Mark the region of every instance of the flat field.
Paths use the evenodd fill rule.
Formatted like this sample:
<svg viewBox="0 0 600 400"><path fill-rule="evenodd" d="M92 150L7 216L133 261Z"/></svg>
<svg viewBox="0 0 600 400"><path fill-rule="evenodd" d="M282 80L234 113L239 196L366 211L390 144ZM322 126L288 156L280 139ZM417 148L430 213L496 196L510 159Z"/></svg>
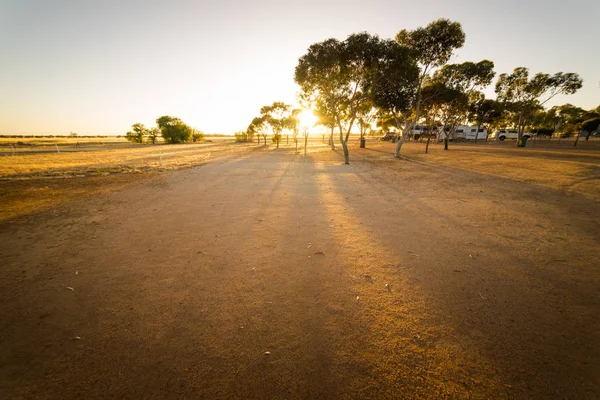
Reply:
<svg viewBox="0 0 600 400"><path fill-rule="evenodd" d="M425 155L423 143L405 143L401 161L392 157L394 144L371 141L364 150L351 145L351 165L343 165L340 150L332 151L318 138L312 139L306 155L285 144L278 149L254 144L216 143L174 146L136 146L119 149L1 156L0 289L0 398L103 399L228 398L485 399L600 399L600 272L597 265L600 239L600 141L578 144L536 143L536 148L515 149L511 143L450 144L450 152L435 143Z"/></svg>

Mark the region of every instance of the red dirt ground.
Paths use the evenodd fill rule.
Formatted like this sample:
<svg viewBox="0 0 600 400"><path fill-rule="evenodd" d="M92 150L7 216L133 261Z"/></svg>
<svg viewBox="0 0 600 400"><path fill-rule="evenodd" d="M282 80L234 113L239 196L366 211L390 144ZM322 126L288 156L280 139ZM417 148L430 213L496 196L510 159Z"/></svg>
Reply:
<svg viewBox="0 0 600 400"><path fill-rule="evenodd" d="M353 164L342 166L339 152L317 151L295 156L289 149L268 149L220 159L199 167L149 176L132 175L129 185L88 195L0 224L2 275L0 279L0 398L7 399L446 399L600 399L599 202L594 191L579 192L463 168L449 166L439 153L426 160L417 155L394 161L389 143L362 151L352 149ZM598 157L590 156L590 168L598 171Z"/></svg>

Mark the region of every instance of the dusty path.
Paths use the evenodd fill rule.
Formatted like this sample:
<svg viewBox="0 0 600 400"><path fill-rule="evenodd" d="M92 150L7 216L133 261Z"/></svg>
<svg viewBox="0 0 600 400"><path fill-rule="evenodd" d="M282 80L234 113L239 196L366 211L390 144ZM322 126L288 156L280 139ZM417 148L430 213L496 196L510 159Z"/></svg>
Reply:
<svg viewBox="0 0 600 400"><path fill-rule="evenodd" d="M290 399L370 398L375 399L490 399L600 399L600 310L598 258L599 220L595 201L500 178L433 168L413 162L378 164L362 161L344 167L335 153L325 152L304 156L265 150L183 171L168 173L117 192L98 196L0 226L2 273L0 281L0 398L105 399L219 398Z"/></svg>

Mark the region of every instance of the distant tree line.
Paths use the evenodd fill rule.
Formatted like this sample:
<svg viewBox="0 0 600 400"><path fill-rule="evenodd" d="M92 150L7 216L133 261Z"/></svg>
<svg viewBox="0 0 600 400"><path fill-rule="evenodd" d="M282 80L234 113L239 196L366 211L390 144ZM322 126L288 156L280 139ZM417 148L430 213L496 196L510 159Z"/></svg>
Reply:
<svg viewBox="0 0 600 400"><path fill-rule="evenodd" d="M582 128L590 129L597 125L600 109L584 110L568 104L546 110L543 106L555 96L573 94L582 87L582 79L575 73L536 74L531 77L528 68L518 67L511 73L500 74L495 83L496 99L486 99L482 91L492 83L496 75L493 62L489 60L452 64L448 63L455 51L464 45L466 36L460 23L443 18L413 30L402 30L392 39L383 39L365 32L352 34L344 40L330 39L311 45L299 60L294 73L295 82L300 86L299 101L304 107L313 109L319 118L318 123L329 129L331 148L336 130L344 153L345 163L349 163L348 138L355 127L363 137L374 123L383 130L394 128L402 134L395 150L396 157L400 156L401 146L417 124L422 124L442 134L446 150L452 133L458 125L468 123L492 130L501 127L511 127L518 130L517 146L521 145L521 138L526 129L542 134L550 131L579 132ZM262 110L245 131L245 139L272 132L274 142L281 129L276 120L281 119L280 108ZM270 118L274 118L275 124L270 124Z"/></svg>
<svg viewBox="0 0 600 400"><path fill-rule="evenodd" d="M169 116L162 116L156 119L157 126L152 128L147 128L141 123L132 124L132 130L127 132L125 137L129 142L141 144L145 142L155 144L159 136L163 137L164 142L170 144L177 144L191 141L196 142L204 140L204 133L185 124L180 118Z"/></svg>

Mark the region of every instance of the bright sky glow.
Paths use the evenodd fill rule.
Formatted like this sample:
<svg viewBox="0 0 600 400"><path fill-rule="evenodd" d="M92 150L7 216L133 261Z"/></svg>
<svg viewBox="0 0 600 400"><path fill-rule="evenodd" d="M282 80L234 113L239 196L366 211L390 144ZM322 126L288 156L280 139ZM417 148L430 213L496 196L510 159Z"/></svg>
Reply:
<svg viewBox="0 0 600 400"><path fill-rule="evenodd" d="M379 0L355 2L344 0L307 0L301 3L276 0L165 1L87 0L0 0L0 134L67 134L71 131L81 134L123 134L137 121L152 127L158 116L172 115L207 133L229 133L245 129L262 105L278 101L295 103L296 86L293 81L294 67L310 44L332 37L343 39L350 33L364 31L392 38L401 28L414 29L440 17L446 17L461 22L467 35L466 44L453 61L478 61L485 58L495 61L497 73L508 72L518 66L526 66L533 72L577 72L584 78L584 86L576 95L558 98L550 105L568 102L588 109L600 105L600 54L597 50L600 21L600 2L596 0L546 1L431 0L426 2L398 0Z"/></svg>
<svg viewBox="0 0 600 400"><path fill-rule="evenodd" d="M317 122L317 118L311 110L305 109L300 113L298 117L300 121L300 124L302 128L312 128L315 124Z"/></svg>

